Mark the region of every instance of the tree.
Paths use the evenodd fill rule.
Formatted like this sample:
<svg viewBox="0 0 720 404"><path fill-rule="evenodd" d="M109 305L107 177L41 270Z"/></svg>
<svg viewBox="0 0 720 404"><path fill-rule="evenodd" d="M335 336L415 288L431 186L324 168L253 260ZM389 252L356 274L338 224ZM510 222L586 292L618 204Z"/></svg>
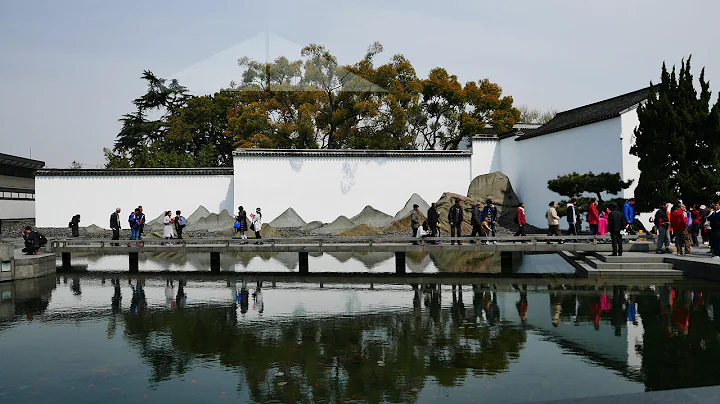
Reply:
<svg viewBox="0 0 720 404"><path fill-rule="evenodd" d="M635 191L639 211L648 211L658 206L664 201L679 199L692 203L696 202L703 203L716 198L715 193L720 187L720 106L717 102L711 109L709 105L711 94L702 69L699 79L700 91L695 90L690 58L682 61L680 71L676 74L675 66L670 73L663 62L660 84L650 87L647 103L638 107L639 126L635 129L635 142L629 152L639 158L640 177Z"/></svg>
<svg viewBox="0 0 720 404"><path fill-rule="evenodd" d="M80 163L74 160L71 164L70 163L69 169L82 169L83 167L84 166Z"/></svg>
<svg viewBox="0 0 720 404"><path fill-rule="evenodd" d="M518 109L520 113L520 117L519 122L529 124L544 124L550 121L557 115L558 111L554 109L540 110L542 109L532 108L526 105L519 105Z"/></svg>
<svg viewBox="0 0 720 404"><path fill-rule="evenodd" d="M633 180L623 181L619 173L611 173L605 172L596 175L592 172L584 174L573 173L567 175L559 176L555 179L548 181L548 189L556 193L569 198L578 197L588 193L595 195L599 202L603 203L602 193L613 195L617 195L621 191L628 188L632 185Z"/></svg>
<svg viewBox="0 0 720 404"><path fill-rule="evenodd" d="M594 194L600 205L605 206L606 203L613 205L622 201L618 198L614 198L608 201L604 201L602 197L603 193L610 195L617 195L623 190L629 188L632 184L634 180L623 181L619 173L612 173L604 172L597 175L591 172L584 174L579 174L574 172L563 176L559 176L555 179L548 181L548 189L556 193L569 199L574 198L578 198L578 211L583 212L589 204L590 198L584 196L588 194ZM568 201L564 200L558 202L558 212L561 216L565 214L565 207Z"/></svg>

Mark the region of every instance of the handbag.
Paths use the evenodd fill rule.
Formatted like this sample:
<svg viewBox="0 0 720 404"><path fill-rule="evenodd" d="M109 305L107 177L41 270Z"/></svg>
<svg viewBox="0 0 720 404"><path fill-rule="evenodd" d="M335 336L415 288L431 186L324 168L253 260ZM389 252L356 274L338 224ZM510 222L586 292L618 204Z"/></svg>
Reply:
<svg viewBox="0 0 720 404"><path fill-rule="evenodd" d="M233 226L234 229L239 229L241 226L240 222L235 222Z"/></svg>
<svg viewBox="0 0 720 404"><path fill-rule="evenodd" d="M251 231L255 231L255 228L254 223L251 223L250 228Z"/></svg>

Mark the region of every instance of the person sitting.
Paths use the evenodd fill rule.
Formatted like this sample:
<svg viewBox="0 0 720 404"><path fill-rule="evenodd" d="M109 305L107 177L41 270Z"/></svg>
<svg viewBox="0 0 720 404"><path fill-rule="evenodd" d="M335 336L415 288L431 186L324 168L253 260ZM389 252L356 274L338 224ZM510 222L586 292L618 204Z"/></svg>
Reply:
<svg viewBox="0 0 720 404"><path fill-rule="evenodd" d="M417 232L416 237L416 238L421 239L422 239L433 236L432 231L431 231L427 220L424 220Z"/></svg>
<svg viewBox="0 0 720 404"><path fill-rule="evenodd" d="M40 236L37 232L33 231L31 227L28 225L22 233L24 241L26 247L21 250L28 255L37 255L41 246L41 240Z"/></svg>

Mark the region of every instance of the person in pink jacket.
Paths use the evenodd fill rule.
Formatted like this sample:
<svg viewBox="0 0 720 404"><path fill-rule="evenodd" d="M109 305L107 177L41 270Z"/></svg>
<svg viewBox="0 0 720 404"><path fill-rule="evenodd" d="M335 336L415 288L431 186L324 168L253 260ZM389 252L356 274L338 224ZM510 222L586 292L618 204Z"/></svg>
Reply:
<svg viewBox="0 0 720 404"><path fill-rule="evenodd" d="M598 221L598 235L602 236L606 234L608 230L608 218L610 213L610 209L609 208L605 208L600 215Z"/></svg>

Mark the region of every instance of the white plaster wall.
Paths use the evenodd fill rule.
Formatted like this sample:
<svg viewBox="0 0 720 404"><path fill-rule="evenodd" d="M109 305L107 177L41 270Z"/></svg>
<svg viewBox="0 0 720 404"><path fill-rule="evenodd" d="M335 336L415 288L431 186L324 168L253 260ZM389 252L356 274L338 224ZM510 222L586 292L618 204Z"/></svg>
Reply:
<svg viewBox="0 0 720 404"><path fill-rule="evenodd" d="M639 158L630 154L630 148L634 145L635 141L634 131L639 125L639 119L637 113L637 109L634 108L621 115L622 156L623 156L623 161L621 174L624 181L631 179L635 180L629 189L623 191L622 197L627 198L633 197L639 179L640 173L638 166Z"/></svg>
<svg viewBox="0 0 720 404"><path fill-rule="evenodd" d="M35 201L29 200L0 200L0 220L5 219L26 219L35 217Z"/></svg>
<svg viewBox="0 0 720 404"><path fill-rule="evenodd" d="M496 157L496 151L499 141L494 139L473 139L471 149L473 153L471 159L471 164L472 178L482 175L497 171L497 167L498 163Z"/></svg>
<svg viewBox="0 0 720 404"><path fill-rule="evenodd" d="M345 157L323 156L317 157L253 156L241 155L234 157L235 190L234 195L234 207L243 206L250 213L257 207L262 207L264 221L269 222L291 206L307 222L318 220L325 222L331 222L340 215L354 216L368 205L394 216L404 205L413 193L417 193L430 204L447 191L465 195L471 180L471 157Z"/></svg>
<svg viewBox="0 0 720 404"><path fill-rule="evenodd" d="M142 205L148 222L167 210L181 210L184 216L188 218L201 204L212 213L218 213L225 208L232 214L233 177L228 175L197 176L193 175L175 176L38 176L35 181L36 197L36 223L38 227L66 227L73 215L80 214L82 227L94 224L108 229L110 215L116 207L122 208L123 227L127 228L127 217L136 206Z"/></svg>
<svg viewBox="0 0 720 404"><path fill-rule="evenodd" d="M563 198L547 189L547 181L558 176L576 172L581 173L590 172L622 172L624 159L620 137L621 129L621 117L584 126L520 141L510 138L500 140L498 150L498 169L508 176L515 191L526 206L526 214L529 223L539 227L547 227L547 222L544 215L551 200L558 201ZM561 229L567 223L562 220Z"/></svg>

